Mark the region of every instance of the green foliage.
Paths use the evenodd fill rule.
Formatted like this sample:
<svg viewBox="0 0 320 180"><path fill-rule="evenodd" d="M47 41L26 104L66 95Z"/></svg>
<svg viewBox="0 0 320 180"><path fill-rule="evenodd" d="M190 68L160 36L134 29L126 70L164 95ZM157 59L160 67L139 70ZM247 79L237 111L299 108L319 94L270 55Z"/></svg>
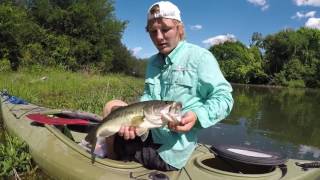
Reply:
<svg viewBox="0 0 320 180"><path fill-rule="evenodd" d="M225 76L229 81L234 82L247 84L248 83L261 83L265 82L267 77L263 70L263 64L261 56L259 49L255 46L248 48L240 42L238 41L236 42L226 42L223 44L212 46L209 50L214 54L218 61Z"/></svg>
<svg viewBox="0 0 320 180"><path fill-rule="evenodd" d="M266 50L266 59L269 64L270 64L270 68L269 69L271 73L276 73L280 71L286 63L287 63L292 59L296 58L298 56L299 52L299 51L307 41L305 40L303 35L296 32L290 29L289 29L282 31L274 35L270 35L266 37L264 42L264 46Z"/></svg>
<svg viewBox="0 0 320 180"><path fill-rule="evenodd" d="M103 72L108 72L112 67L112 61L115 61L115 55L117 54L114 50L120 45L122 45L120 41L126 23L116 20L113 13L114 10L112 2L103 0L85 1L61 1L39 0L34 0L31 9L31 13L35 18L37 22L49 32L47 36L48 41L43 42L47 48L48 59L50 59L57 64L62 64L68 69L75 71L81 69L94 69Z"/></svg>
<svg viewBox="0 0 320 180"><path fill-rule="evenodd" d="M315 29L302 28L296 31L288 29L275 34L267 36L264 40L265 56L267 64L267 70L270 76L274 77L273 83L279 83L279 85L295 86L304 87L302 86L313 87L319 87L319 77L316 75L319 74L317 67L320 62L319 60L320 42L320 31Z"/></svg>
<svg viewBox="0 0 320 180"><path fill-rule="evenodd" d="M1 38L0 47L0 59L7 59L10 61L10 65L12 70L17 70L20 64L20 56L21 54L20 50L23 46L31 41L36 40L33 37L37 36L37 30L38 26L29 19L27 14L25 10L17 6L13 6L12 4L8 3L2 3L0 6L0 40Z"/></svg>
<svg viewBox="0 0 320 180"><path fill-rule="evenodd" d="M0 177L10 176L14 176L16 170L16 173L29 173L33 170L33 166L31 162L31 156L28 151L28 147L27 144L16 137L10 136L6 133L5 134L5 140L6 140L4 144L0 144Z"/></svg>
<svg viewBox="0 0 320 180"><path fill-rule="evenodd" d="M255 32L252 34L250 47L255 46L261 48L263 47L263 38L262 34L258 32Z"/></svg>
<svg viewBox="0 0 320 180"><path fill-rule="evenodd" d="M7 59L0 59L0 72L7 72L11 70L10 65L10 61Z"/></svg>
<svg viewBox="0 0 320 180"><path fill-rule="evenodd" d="M283 69L285 73L285 76L287 80L301 80L303 76L305 73L305 69L303 65L299 60L300 59L292 59L286 64L285 64Z"/></svg>
<svg viewBox="0 0 320 180"><path fill-rule="evenodd" d="M272 85L277 85L286 86L287 84L287 80L285 76L285 72L283 71L278 72L280 73L275 73L273 78L269 83Z"/></svg>
<svg viewBox="0 0 320 180"><path fill-rule="evenodd" d="M305 84L303 80L299 79L301 80L291 80L287 82L287 86L289 87L296 88L305 88Z"/></svg>
<svg viewBox="0 0 320 180"><path fill-rule="evenodd" d="M137 60L121 42L122 34L128 22L117 20L114 14L114 2L110 0L96 0L88 1L84 0L76 1L70 0L66 1L54 0L32 0L30 1L20 1L22 3L0 2L0 60L5 59L9 60L11 69L16 70L21 66L30 67L37 65L45 67L52 67L59 66L74 71L87 71L100 73L119 72L131 74Z"/></svg>
<svg viewBox="0 0 320 180"><path fill-rule="evenodd" d="M148 61L147 59L140 59L136 60L132 68L132 74L136 77L144 77Z"/></svg>

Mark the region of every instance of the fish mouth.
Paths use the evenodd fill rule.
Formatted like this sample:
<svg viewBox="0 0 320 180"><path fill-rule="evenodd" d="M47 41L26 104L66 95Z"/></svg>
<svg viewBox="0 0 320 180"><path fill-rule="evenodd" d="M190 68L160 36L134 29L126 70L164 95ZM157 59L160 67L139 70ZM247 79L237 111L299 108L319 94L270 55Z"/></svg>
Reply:
<svg viewBox="0 0 320 180"><path fill-rule="evenodd" d="M182 103L180 102L173 102L169 109L169 113L172 114L177 114L181 112L182 107Z"/></svg>

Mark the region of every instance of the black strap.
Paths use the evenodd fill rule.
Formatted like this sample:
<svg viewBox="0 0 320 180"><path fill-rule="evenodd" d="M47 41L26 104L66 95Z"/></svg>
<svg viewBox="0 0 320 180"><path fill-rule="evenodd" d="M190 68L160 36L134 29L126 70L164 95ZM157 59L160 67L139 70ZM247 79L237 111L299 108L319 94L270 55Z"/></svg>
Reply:
<svg viewBox="0 0 320 180"><path fill-rule="evenodd" d="M296 162L295 164L300 167L305 171L306 171L310 168L320 168L320 162L314 161L316 162L302 163Z"/></svg>
<svg viewBox="0 0 320 180"><path fill-rule="evenodd" d="M282 172L282 175L280 179L282 179L287 173L287 165L283 164L282 164L278 166Z"/></svg>

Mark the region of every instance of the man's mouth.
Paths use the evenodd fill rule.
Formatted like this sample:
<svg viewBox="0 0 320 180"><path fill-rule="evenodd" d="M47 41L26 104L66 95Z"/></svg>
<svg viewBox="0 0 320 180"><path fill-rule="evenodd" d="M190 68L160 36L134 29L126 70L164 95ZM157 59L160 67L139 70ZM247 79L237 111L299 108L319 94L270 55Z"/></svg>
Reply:
<svg viewBox="0 0 320 180"><path fill-rule="evenodd" d="M165 43L160 43L162 44L158 44L158 47L162 49L166 47L168 45Z"/></svg>

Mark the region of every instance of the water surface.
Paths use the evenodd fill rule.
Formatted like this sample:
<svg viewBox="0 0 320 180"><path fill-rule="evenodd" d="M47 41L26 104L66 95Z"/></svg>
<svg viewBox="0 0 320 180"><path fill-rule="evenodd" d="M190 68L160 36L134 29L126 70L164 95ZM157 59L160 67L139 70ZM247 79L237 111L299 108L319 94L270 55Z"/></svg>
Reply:
<svg viewBox="0 0 320 180"><path fill-rule="evenodd" d="M224 120L211 127L200 132L199 137L200 142L208 144L219 144L240 146L244 146L250 148L257 148L266 151L273 151L284 154L289 158L312 160L320 160L320 123L319 119L320 115L320 90L298 89L255 87L233 85L234 90L233 94L235 102L233 109L230 115Z"/></svg>

